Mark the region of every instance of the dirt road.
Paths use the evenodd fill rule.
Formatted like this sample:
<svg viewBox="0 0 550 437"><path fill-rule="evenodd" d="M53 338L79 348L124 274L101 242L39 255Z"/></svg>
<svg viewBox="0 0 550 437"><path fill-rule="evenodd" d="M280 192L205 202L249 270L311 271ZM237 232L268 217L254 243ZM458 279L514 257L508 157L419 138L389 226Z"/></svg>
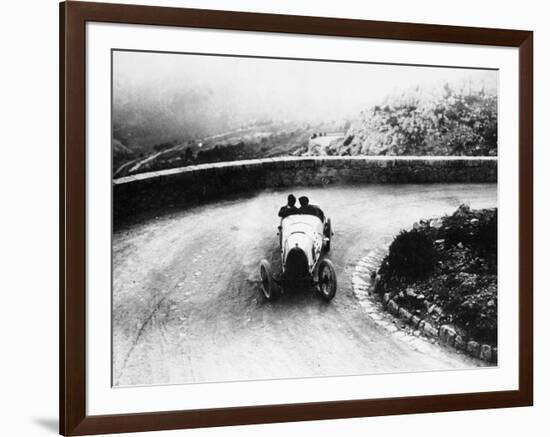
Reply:
<svg viewBox="0 0 550 437"><path fill-rule="evenodd" d="M282 378L454 369L475 366L481 364L454 352L435 345L421 352L379 326L364 312L351 291L351 278L356 262L372 249L389 244L397 232L419 219L451 213L463 202L474 208L497 206L497 190L494 184L380 185L273 190L164 215L116 232L113 238L113 377L114 385L162 384ZM266 302L258 291L258 268L261 257L271 259L277 270L277 210L284 203L288 192L298 195L307 194L313 203L319 204L332 219L335 234L329 256L337 270L339 289L333 301L327 304L311 291L284 295L275 302Z"/></svg>

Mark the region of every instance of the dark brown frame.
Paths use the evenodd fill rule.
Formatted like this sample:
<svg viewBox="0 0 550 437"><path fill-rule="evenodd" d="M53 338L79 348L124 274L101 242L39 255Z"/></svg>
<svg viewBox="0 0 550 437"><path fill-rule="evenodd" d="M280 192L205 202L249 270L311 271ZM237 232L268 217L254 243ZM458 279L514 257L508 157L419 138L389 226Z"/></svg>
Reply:
<svg viewBox="0 0 550 437"><path fill-rule="evenodd" d="M60 5L60 296L60 433L64 435L111 433L295 421L461 410L529 406L533 403L533 112L533 32L527 31L386 22L175 8L76 2L66 2ZM85 142L85 26L86 22L107 22L287 33L487 45L519 48L519 225L519 390L393 398L226 408L97 416L86 416L86 346L85 339L86 297Z"/></svg>

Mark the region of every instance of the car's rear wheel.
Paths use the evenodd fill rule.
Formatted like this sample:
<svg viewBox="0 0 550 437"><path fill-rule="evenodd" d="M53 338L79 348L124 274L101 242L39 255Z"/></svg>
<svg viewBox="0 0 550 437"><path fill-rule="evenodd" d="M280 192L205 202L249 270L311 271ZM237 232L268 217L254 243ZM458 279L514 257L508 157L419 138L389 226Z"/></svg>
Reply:
<svg viewBox="0 0 550 437"><path fill-rule="evenodd" d="M318 281L317 288L321 297L327 301L333 300L337 289L337 280L335 270L333 265L331 261L327 259L323 259L320 263L318 269Z"/></svg>
<svg viewBox="0 0 550 437"><path fill-rule="evenodd" d="M266 299L270 301L275 299L277 294L276 291L276 285L273 279L272 270L270 264L267 260L263 259L260 264L260 286L262 293Z"/></svg>

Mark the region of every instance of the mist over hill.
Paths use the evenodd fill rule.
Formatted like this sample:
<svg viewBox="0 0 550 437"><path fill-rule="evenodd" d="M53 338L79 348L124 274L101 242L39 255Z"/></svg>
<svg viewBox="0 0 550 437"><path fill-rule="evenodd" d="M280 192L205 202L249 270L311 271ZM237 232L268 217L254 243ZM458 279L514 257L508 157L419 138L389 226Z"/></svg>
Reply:
<svg viewBox="0 0 550 437"><path fill-rule="evenodd" d="M491 146L483 147L477 154L496 153L496 94L497 72L491 71L349 63L180 54L129 52L120 51L114 53L112 127L113 170L116 177L140 172L209 162L291 155L342 154L429 154L437 150L445 154L464 153L457 147L432 147L438 129L459 130L465 139L466 149L479 142L480 129L474 128L475 136L463 127L475 125L476 121L460 122L471 111L481 110L480 117L493 118L495 140ZM453 106L442 90L450 90L456 100L468 84L478 90L483 89L484 97L467 96L463 108L457 103ZM445 99L442 124L435 121L441 98ZM416 140L414 129L420 129L425 140ZM311 138L327 132L338 132L335 136ZM449 135L438 139L440 145L451 139Z"/></svg>

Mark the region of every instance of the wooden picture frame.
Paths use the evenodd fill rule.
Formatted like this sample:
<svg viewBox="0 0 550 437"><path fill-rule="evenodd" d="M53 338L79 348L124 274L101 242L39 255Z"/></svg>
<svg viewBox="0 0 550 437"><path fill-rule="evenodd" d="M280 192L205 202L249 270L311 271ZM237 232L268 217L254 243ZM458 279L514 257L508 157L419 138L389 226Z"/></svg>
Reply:
<svg viewBox="0 0 550 437"><path fill-rule="evenodd" d="M60 358L60 433L64 435L111 433L326 419L523 406L533 405L533 397L533 33L527 31L371 21L158 7L76 2L60 3L60 192ZM519 226L519 390L391 398L225 408L96 416L86 414L86 130L86 37L85 26L87 22L101 22L284 33L496 46L519 48Z"/></svg>

